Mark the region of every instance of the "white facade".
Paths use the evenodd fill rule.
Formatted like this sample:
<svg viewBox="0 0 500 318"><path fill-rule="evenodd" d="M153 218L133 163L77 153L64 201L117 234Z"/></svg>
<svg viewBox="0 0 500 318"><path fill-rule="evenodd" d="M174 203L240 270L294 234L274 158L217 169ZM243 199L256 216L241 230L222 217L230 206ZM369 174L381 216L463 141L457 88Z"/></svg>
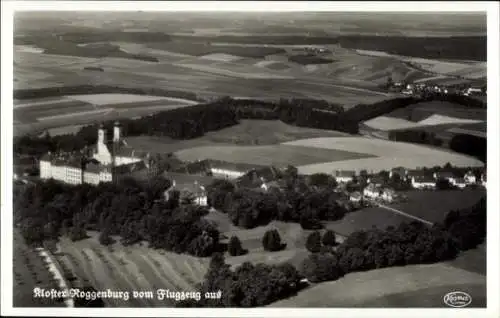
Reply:
<svg viewBox="0 0 500 318"><path fill-rule="evenodd" d="M476 183L476 176L471 172L469 172L464 175L464 179L467 184L472 184Z"/></svg>
<svg viewBox="0 0 500 318"><path fill-rule="evenodd" d="M221 177L229 179L235 179L240 177L244 175L245 173L243 172L225 169L219 168L211 168L211 173L216 177Z"/></svg>
<svg viewBox="0 0 500 318"><path fill-rule="evenodd" d="M412 179L412 184L413 188L418 189L434 189L436 185L434 181L418 181L414 176Z"/></svg>
<svg viewBox="0 0 500 318"><path fill-rule="evenodd" d="M381 193L381 189L379 187L373 186L372 184L368 186L363 190L363 195L366 197L373 199L377 198L379 197Z"/></svg>

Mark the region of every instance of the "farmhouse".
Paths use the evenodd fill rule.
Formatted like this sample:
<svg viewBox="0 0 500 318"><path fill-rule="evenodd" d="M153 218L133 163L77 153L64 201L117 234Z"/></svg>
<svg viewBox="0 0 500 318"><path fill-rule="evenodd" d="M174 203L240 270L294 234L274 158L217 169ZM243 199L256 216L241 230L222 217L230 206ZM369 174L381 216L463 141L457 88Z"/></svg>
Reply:
<svg viewBox="0 0 500 318"><path fill-rule="evenodd" d="M439 179L444 180L448 180L451 184L455 185L456 181L456 177L453 173L445 171L446 172L438 172L433 175L436 181L437 180Z"/></svg>
<svg viewBox="0 0 500 318"><path fill-rule="evenodd" d="M388 177L393 178L394 175L398 175L401 179L406 179L407 175L408 175L408 171L406 168L402 167L398 167L391 169L391 170Z"/></svg>
<svg viewBox="0 0 500 318"><path fill-rule="evenodd" d="M379 198L383 192L382 187L374 184L370 184L363 190L363 194L364 196L372 199Z"/></svg>
<svg viewBox="0 0 500 318"><path fill-rule="evenodd" d="M356 191L356 192L351 193L349 197L349 199L351 202L355 202L356 203L361 201L362 199L362 194L360 192Z"/></svg>
<svg viewBox="0 0 500 318"><path fill-rule="evenodd" d="M106 138L107 133L101 124L98 130L98 137L96 145L79 153L61 153L53 154L49 152L40 159L40 178L45 179L50 179L50 178L71 184L79 184L84 183L97 184L101 182L111 182L139 170L145 170L150 177L159 174L158 161L149 153L137 152L132 148L127 146L126 141L121 138L121 128L119 123L115 123L112 140L108 142Z"/></svg>
<svg viewBox="0 0 500 318"><path fill-rule="evenodd" d="M182 194L189 195L189 194L193 195L194 203L201 206L208 206L207 198L207 194L206 187L213 182L213 178L206 176L201 176L191 175L179 173L167 172L163 176L168 179L172 181L172 186L165 191L165 199L168 200L173 190L178 190Z"/></svg>
<svg viewBox="0 0 500 318"><path fill-rule="evenodd" d="M396 192L392 189L389 188L385 188L382 193L381 198L385 201L389 202L393 202L396 197Z"/></svg>
<svg viewBox="0 0 500 318"><path fill-rule="evenodd" d="M464 178L456 178L454 183L454 187L455 186L461 189L465 188L468 184L465 180Z"/></svg>
<svg viewBox="0 0 500 318"><path fill-rule="evenodd" d="M481 174L481 181L482 187L483 185L486 189L486 185L487 179L486 181L487 176L486 173L482 173L484 174Z"/></svg>
<svg viewBox="0 0 500 318"><path fill-rule="evenodd" d="M249 164L241 163L235 163L209 159L205 159L187 163L186 165L180 168L175 170L175 172L191 174L202 175L209 175L219 179L228 179L232 180L237 179L243 176L250 171L263 169L265 167L258 165Z"/></svg>
<svg viewBox="0 0 500 318"><path fill-rule="evenodd" d="M253 169L249 171L242 176L238 178L236 182L239 187L244 187L251 188L260 187L264 181L264 183L268 183L273 181L277 179L280 174L279 168L272 167L265 167L257 169Z"/></svg>
<svg viewBox="0 0 500 318"><path fill-rule="evenodd" d="M356 174L355 171L337 170L336 172L335 170L334 177L335 177L337 182L341 183L345 183L349 182L353 180Z"/></svg>
<svg viewBox="0 0 500 318"><path fill-rule="evenodd" d="M434 178L433 177L425 176L413 176L411 179L412 186L417 189L434 189L436 186L436 182Z"/></svg>
<svg viewBox="0 0 500 318"><path fill-rule="evenodd" d="M469 171L464 175L464 179L467 184L475 184L477 180L475 174L474 175L473 171Z"/></svg>

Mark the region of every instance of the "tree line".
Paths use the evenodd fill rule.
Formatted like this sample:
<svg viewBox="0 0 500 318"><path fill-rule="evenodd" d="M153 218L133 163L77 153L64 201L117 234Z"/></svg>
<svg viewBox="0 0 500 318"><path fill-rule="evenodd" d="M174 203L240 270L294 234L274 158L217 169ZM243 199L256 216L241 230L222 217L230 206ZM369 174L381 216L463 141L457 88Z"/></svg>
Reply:
<svg viewBox="0 0 500 318"><path fill-rule="evenodd" d="M85 184L75 186L61 183L53 180L39 181L34 184L14 184L14 225L19 228L27 243L31 245L40 245L47 240L56 240L62 235L66 235L74 241L86 238L88 229L100 231L99 241L105 246L113 243L112 236L120 236L123 244L128 245L147 240L152 248L160 248L178 253L186 253L203 257L208 256L219 249L219 232L215 226L202 217L208 213L208 209L193 204L191 198L182 198L180 193L175 191L170 194L168 201L164 201L164 192L171 184L169 180L161 177L157 177L145 182L125 178L119 184L103 183L96 186Z"/></svg>

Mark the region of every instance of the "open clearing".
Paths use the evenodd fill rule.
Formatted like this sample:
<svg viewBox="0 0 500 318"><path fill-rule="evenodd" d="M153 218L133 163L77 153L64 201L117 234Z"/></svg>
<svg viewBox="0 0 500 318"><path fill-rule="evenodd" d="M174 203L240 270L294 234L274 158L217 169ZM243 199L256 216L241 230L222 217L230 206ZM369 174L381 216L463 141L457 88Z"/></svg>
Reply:
<svg viewBox="0 0 500 318"><path fill-rule="evenodd" d="M180 160L187 161L193 161L205 159L223 160L238 163L248 163L266 166L274 165L279 167L282 166L292 165L297 166L321 162L339 160L339 161L360 158L370 157L370 155L339 150L312 148L301 146L292 146L280 144L271 146L218 146L214 145L182 150L175 153Z"/></svg>
<svg viewBox="0 0 500 318"><path fill-rule="evenodd" d="M462 291L471 295L472 299L471 307L486 307L486 276L476 273L461 269L453 265L453 262L466 262L469 257L468 251L451 262L423 265L413 265L372 270L365 272L351 273L336 281L320 283L302 291L296 296L271 304L270 307L447 307L443 302L443 296L451 291Z"/></svg>
<svg viewBox="0 0 500 318"><path fill-rule="evenodd" d="M359 171L365 169L368 171L373 171L388 170L396 166L401 166L411 169L426 166L442 166L448 162L454 166L477 167L485 166L482 162L474 158L452 152L409 143L387 141L373 138L359 137L332 137L330 138L316 138L293 141L284 143L286 145L310 147L325 149L333 149L350 152L361 152L373 155L376 157L337 161L332 161L321 163L298 166L299 172L305 174L311 174L321 172L330 172L337 169L346 170L354 170Z"/></svg>

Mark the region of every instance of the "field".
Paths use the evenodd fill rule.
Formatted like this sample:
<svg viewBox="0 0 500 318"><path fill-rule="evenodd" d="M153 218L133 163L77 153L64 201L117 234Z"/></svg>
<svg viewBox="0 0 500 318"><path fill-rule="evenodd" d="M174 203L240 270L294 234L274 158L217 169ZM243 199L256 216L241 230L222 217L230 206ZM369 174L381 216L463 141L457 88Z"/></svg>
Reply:
<svg viewBox="0 0 500 318"><path fill-rule="evenodd" d="M472 189L441 191L413 191L402 193L409 198L407 202L391 205L394 208L415 216L422 218L431 222L438 222L443 221L446 214L452 210L458 210L472 206L479 201L481 197L486 196L486 190L481 188L482 189Z"/></svg>
<svg viewBox="0 0 500 318"><path fill-rule="evenodd" d="M271 304L270 307L396 307L445 307L443 296L452 291L463 291L471 295L472 299L471 307L486 307L486 278L484 274L468 271L461 268L455 264L474 262L484 262L485 258L479 258L472 254L485 252L482 246L476 250L468 251L454 261L427 265L414 265L373 270L365 272L351 273L336 281L318 284L302 291L296 296Z"/></svg>
<svg viewBox="0 0 500 318"><path fill-rule="evenodd" d="M396 58L403 62L406 62L418 69L428 72L436 77L439 76L443 78L458 78L458 77L472 80L484 78L486 77L486 62L482 62L462 60L456 60L452 61L431 59L420 58L395 55L380 51L358 50L356 51L363 55L381 57L389 57ZM433 79L430 77L421 81L425 82Z"/></svg>
<svg viewBox="0 0 500 318"><path fill-rule="evenodd" d="M167 137L149 136L139 136L126 138L128 144L137 149L167 153L198 147L209 146L218 146L245 145L249 146L262 145L273 145L295 140L325 136L338 137L350 135L341 132L294 126L286 124L278 120L274 121L270 120L240 120L239 124L216 131L208 132L203 136L198 138L187 140L175 140Z"/></svg>
<svg viewBox="0 0 500 318"><path fill-rule="evenodd" d="M109 57L95 58L44 54L32 49L16 46L14 72L16 80L14 88L27 88L89 83L146 87L167 87L174 90L193 92L203 98L226 96L278 99L282 97L314 98L323 99L338 103L344 103L348 106L359 103L368 103L387 98L389 94L377 92L377 83L385 80L401 67L393 67L393 60L384 58L384 62L380 63L378 58L361 56L350 50L342 50L338 48L334 55L337 62L326 65L303 65L288 61L289 52L287 48L274 48L261 46L256 50L273 54L266 57L251 53L253 49L243 46L211 46L208 51L178 53L190 45L168 48L151 48L144 44L112 42L123 50L132 54L146 54L158 58L158 63ZM103 72L84 71L85 67L102 67Z"/></svg>
<svg viewBox="0 0 500 318"><path fill-rule="evenodd" d="M329 138L318 138L306 139L283 143L287 145L310 147L321 149L332 149L350 152L360 152L373 155L375 157L349 160L335 161L326 161L321 163L298 166L299 172L305 174L311 174L321 172L328 172L339 169L342 170L365 170L370 171L389 170L394 167L401 166L411 169L422 167L442 166L448 162L455 166L483 166L484 164L478 160L467 156L443 150L407 143L387 141L378 139L362 137L333 137Z"/></svg>
<svg viewBox="0 0 500 318"><path fill-rule="evenodd" d="M36 252L25 244L24 240L18 231L14 231L13 240L13 307L64 307L64 303L49 299L33 298L33 290L35 287L46 288L57 288L57 283L50 273L46 264Z"/></svg>
<svg viewBox="0 0 500 318"><path fill-rule="evenodd" d="M224 160L237 163L250 163L264 166L268 166L272 165L280 167L289 165L298 166L336 160L340 161L371 157L371 155L339 150L314 148L299 146L292 146L280 144L281 145L263 146L218 146L214 145L181 150L174 154L182 161L195 161L201 159L205 159Z"/></svg>
<svg viewBox="0 0 500 318"><path fill-rule="evenodd" d="M122 94L95 94L93 95L82 95L64 96L56 98L46 98L38 100L23 100L14 102L14 119L19 123L15 125L15 133L19 134L71 125L86 124L99 120L126 118L131 118L167 109L172 109L192 105L196 102L184 99L142 95Z"/></svg>

